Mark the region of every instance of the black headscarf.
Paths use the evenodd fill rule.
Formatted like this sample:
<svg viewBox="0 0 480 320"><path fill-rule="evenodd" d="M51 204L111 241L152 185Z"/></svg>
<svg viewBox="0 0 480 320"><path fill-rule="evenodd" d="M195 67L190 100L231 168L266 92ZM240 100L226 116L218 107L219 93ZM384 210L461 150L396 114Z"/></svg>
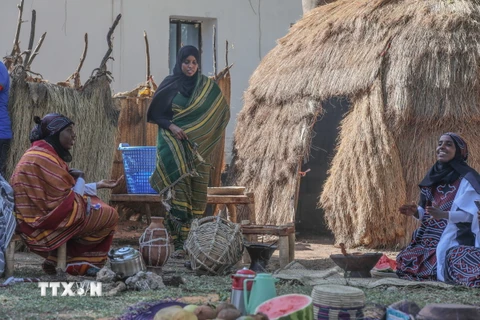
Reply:
<svg viewBox="0 0 480 320"><path fill-rule="evenodd" d="M44 140L52 146L60 157L62 159L66 162L72 162L72 157L69 151L62 146L59 139L60 132L70 125L75 123L65 116L57 113L51 113L46 115L41 119L37 116L34 117L34 121L36 124L33 128L30 134L30 142L34 142L40 140Z"/></svg>
<svg viewBox="0 0 480 320"><path fill-rule="evenodd" d="M178 92L179 92L186 97L190 97L194 91L200 67L194 75L190 77L184 74L181 69L183 61L190 56L194 56L199 63L199 52L197 48L193 46L188 45L181 48L176 57L176 63L172 75L167 76L160 84L155 93L147 113L147 121L160 124L161 120L165 118L165 113L171 113L172 102ZM173 114L168 115L170 119Z"/></svg>
<svg viewBox="0 0 480 320"><path fill-rule="evenodd" d="M461 177L465 178L480 195L480 176L476 170L472 168L467 164L468 154L468 146L464 139L457 134L449 132L441 135L447 135L451 137L454 143L456 151L453 159L446 163L437 161L427 173L419 185L420 188L431 187L440 183L452 183ZM424 207L426 199L424 197L422 191L422 196L420 200L420 205Z"/></svg>

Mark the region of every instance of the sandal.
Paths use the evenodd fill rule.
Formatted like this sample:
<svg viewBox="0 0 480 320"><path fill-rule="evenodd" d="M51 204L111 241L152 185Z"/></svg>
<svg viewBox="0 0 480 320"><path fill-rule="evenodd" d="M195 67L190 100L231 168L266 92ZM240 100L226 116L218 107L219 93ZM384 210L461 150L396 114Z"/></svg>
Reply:
<svg viewBox="0 0 480 320"><path fill-rule="evenodd" d="M171 256L170 257L174 259L184 259L186 255L186 253L183 249L179 249L175 251L171 254Z"/></svg>

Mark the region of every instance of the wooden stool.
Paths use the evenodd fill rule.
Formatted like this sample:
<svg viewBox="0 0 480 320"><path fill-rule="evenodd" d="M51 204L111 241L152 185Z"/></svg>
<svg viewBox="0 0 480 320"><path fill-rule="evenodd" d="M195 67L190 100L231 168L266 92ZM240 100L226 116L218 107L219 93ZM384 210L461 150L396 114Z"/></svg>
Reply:
<svg viewBox="0 0 480 320"><path fill-rule="evenodd" d="M5 278L13 277L14 267L14 258L16 243L24 241L18 234L14 234L7 248L6 253ZM66 268L66 258L67 254L66 249L66 242L57 249L57 267L63 270L67 269Z"/></svg>
<svg viewBox="0 0 480 320"><path fill-rule="evenodd" d="M247 236L256 235L275 235L279 237L279 241L278 245L279 249L279 257L280 267L283 268L289 263L294 260L295 252L295 228L294 223L280 226L268 225L242 224L242 233Z"/></svg>

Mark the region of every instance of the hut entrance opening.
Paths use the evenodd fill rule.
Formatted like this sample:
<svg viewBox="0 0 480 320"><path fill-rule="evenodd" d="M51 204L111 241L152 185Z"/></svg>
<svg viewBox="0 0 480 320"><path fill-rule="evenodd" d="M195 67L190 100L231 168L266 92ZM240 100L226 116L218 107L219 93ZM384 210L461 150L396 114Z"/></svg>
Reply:
<svg viewBox="0 0 480 320"><path fill-rule="evenodd" d="M334 155L337 137L339 132L339 126L344 114L347 112L350 106L350 102L345 97L335 97L322 102L324 112L318 115L316 122L313 128L313 136L310 147L310 155L302 165L301 171L305 172L310 169L305 176L300 178L300 182L296 215L296 230L303 235L315 235L332 236L331 232L327 227L325 222L323 209L317 207L318 199L320 195L327 177L327 173Z"/></svg>

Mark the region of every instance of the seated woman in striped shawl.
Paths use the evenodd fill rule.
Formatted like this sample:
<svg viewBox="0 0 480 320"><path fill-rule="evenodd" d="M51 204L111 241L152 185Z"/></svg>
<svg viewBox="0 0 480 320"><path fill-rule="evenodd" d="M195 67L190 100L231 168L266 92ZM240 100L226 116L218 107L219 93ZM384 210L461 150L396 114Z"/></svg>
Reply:
<svg viewBox="0 0 480 320"><path fill-rule="evenodd" d="M82 171L75 169L69 169L67 163L73 159L69 151L73 146L76 138L73 121L59 113L48 114L42 119L35 117L35 125L30 135L31 146L21 158L15 169L10 182L14 192L15 213L18 225L17 230L31 251L45 258L42 266L45 272L51 274L56 274L56 249L67 242L67 272L74 275L93 274L105 264L118 220L118 214L114 209L103 202L96 196L96 190L102 188L115 188L123 177L117 180L102 180L96 183L85 184Z"/></svg>
<svg viewBox="0 0 480 320"><path fill-rule="evenodd" d="M207 189L211 168L211 164L207 162L213 150L220 140L227 125L230 117L229 107L217 84L211 79L201 74L199 68L200 55L198 49L192 46L183 46L178 53L173 73L165 78L156 91L148 110L147 117L148 121L158 125L156 169L150 178L150 185L162 196L164 204L167 210L166 221L166 227L173 241L175 249L173 257L180 258L184 257L183 245L188 236L191 220L203 216L207 202Z"/></svg>

